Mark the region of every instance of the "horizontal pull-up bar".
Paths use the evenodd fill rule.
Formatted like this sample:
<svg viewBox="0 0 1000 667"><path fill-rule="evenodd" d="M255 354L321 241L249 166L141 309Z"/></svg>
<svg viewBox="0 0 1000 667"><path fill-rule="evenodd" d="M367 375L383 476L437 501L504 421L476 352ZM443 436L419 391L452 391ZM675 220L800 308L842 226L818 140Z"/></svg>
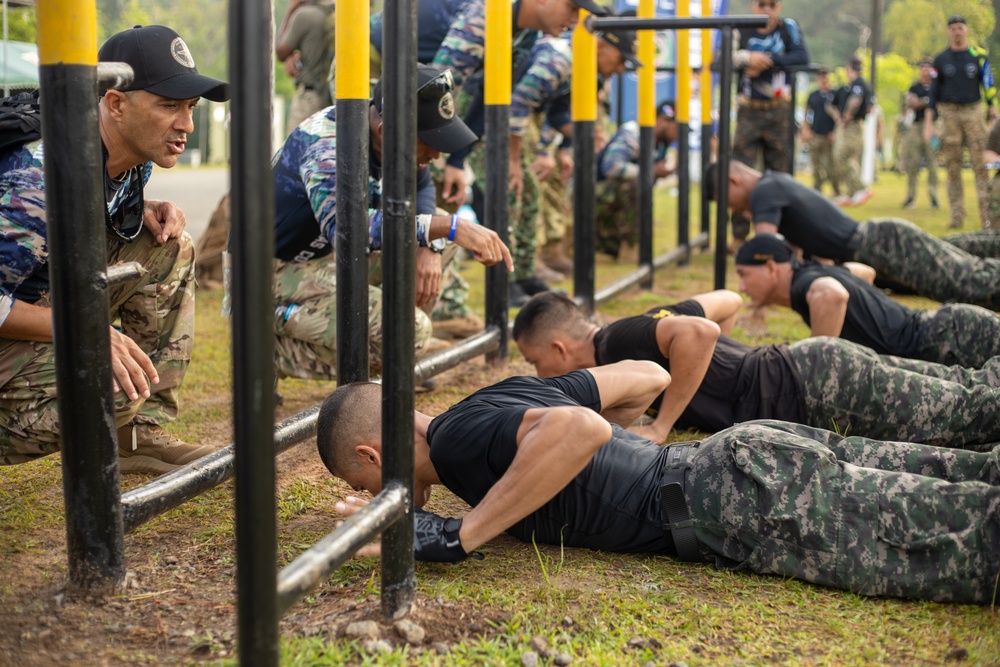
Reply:
<svg viewBox="0 0 1000 667"><path fill-rule="evenodd" d="M610 17L603 18L592 16L587 19L586 26L590 31L609 30L666 30L699 29L738 28L765 28L768 22L768 16L746 16L692 17L676 18L672 17L654 18Z"/></svg>
<svg viewBox="0 0 1000 667"><path fill-rule="evenodd" d="M346 562L363 546L380 534L390 525L403 516L407 509L406 497L407 492L400 484L392 484L381 491L373 500L318 542L304 552L280 572L278 583L278 616L283 616L289 608L310 591L331 572Z"/></svg>

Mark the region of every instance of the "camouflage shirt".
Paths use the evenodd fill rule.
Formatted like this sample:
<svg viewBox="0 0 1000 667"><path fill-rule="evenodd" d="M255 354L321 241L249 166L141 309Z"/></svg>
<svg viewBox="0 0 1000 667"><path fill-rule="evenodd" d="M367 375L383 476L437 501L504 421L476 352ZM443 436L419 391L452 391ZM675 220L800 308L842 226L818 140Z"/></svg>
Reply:
<svg viewBox="0 0 1000 667"><path fill-rule="evenodd" d="M774 29L762 31L748 29L739 33L739 49L743 51L767 53L771 58L773 66L753 78L743 70L739 86L740 93L749 98L759 100L770 100L786 95L790 82L783 68L798 65L806 65L809 61L809 54L800 28L792 18L782 18Z"/></svg>
<svg viewBox="0 0 1000 667"><path fill-rule="evenodd" d="M629 121L621 125L598 156L597 161L597 180L613 179L632 180L637 179L639 174L640 132L640 127L637 121ZM654 161L660 161L666 157L667 145L657 144Z"/></svg>
<svg viewBox="0 0 1000 667"><path fill-rule="evenodd" d="M0 156L0 280L0 325L6 319L16 299L32 304L49 293L47 232L45 210L43 154L43 141L35 141ZM123 202L123 198L115 195L107 205L109 213L115 214ZM147 182L152 170L151 162L139 166L143 185Z"/></svg>
<svg viewBox="0 0 1000 667"><path fill-rule="evenodd" d="M336 106L331 106L311 116L292 132L272 159L272 172L275 191L275 257L286 261L301 262L329 255L334 248L336 227L336 181L337 165L336 142ZM381 167L369 146L369 186L368 190L369 232L368 251L380 250L382 237L381 189ZM436 196L429 168L419 170L417 178L417 241L420 246L428 246L429 221L426 216L434 213Z"/></svg>
<svg viewBox="0 0 1000 667"><path fill-rule="evenodd" d="M528 124L532 112L547 106L553 101L570 92L570 77L572 73L572 51L569 41L563 38L547 37L538 41L530 52L528 67L523 76L517 81L512 94L510 109L510 134L523 135Z"/></svg>

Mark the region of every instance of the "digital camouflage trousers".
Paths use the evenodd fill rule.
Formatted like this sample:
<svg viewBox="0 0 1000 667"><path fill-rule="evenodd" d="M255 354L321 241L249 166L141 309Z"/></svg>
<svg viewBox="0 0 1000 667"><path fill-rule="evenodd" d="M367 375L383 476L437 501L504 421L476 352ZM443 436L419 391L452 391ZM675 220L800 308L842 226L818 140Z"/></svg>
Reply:
<svg viewBox="0 0 1000 667"><path fill-rule="evenodd" d="M108 287L111 320L149 356L157 370L160 382L150 387L151 397L130 402L121 391L115 395L115 419L117 428L131 422L165 424L177 417L179 406L178 392L190 361L193 345L195 303L194 250L192 239L186 232L162 245L157 243L149 231L145 229L132 244L108 239L108 264L137 261L144 269L140 278ZM0 461L4 464L21 463L59 450L59 427L56 388L55 358L52 343L0 339ZM50 307L47 295L35 305Z"/></svg>
<svg viewBox="0 0 1000 667"><path fill-rule="evenodd" d="M693 525L703 556L721 567L794 578L867 596L887 596L964 603L990 604L995 598L1000 549L1000 446L982 454L901 442L882 442L779 421L762 420L739 424L702 440L687 456L687 493Z"/></svg>

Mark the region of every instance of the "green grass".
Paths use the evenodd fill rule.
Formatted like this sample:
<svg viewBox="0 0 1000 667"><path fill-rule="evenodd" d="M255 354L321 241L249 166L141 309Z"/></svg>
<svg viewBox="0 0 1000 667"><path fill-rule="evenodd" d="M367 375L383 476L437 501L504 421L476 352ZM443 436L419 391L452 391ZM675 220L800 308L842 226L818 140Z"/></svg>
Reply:
<svg viewBox="0 0 1000 667"><path fill-rule="evenodd" d="M428 647L403 647L386 654L368 654L354 641L337 636L338 623L378 607L378 561L368 558L351 560L294 607L283 622L282 665L518 665L533 636L544 636L554 650L574 656L574 665L736 665L941 665L953 649L964 648L968 665L1000 665L1000 618L994 609L865 598L795 581L718 570L649 556L613 554L522 543L503 536L483 547L487 559L454 566L417 564L418 608L413 618L449 641L448 653L440 654ZM179 556L199 573L209 572L216 602L234 604L234 585L224 572L234 567L232 484L228 483L139 528L126 539L129 563L161 563L167 555ZM0 587L0 612L29 605L35 592L23 588L14 573L51 550L62 529L61 470L55 457L26 465L0 469L0 549L12 566ZM181 417L170 429L186 439L224 444L232 440L230 323L219 315L220 293L198 291L195 356L184 385ZM333 503L349 490L334 479L315 473L299 477L280 476L276 502L279 562L284 566L333 527ZM232 664L232 610L199 628L184 647L166 652L152 645L120 644L111 654L126 664ZM696 252L689 266L659 271L652 292L632 291L601 308L601 315L624 316L712 288L713 255ZM906 188L902 177L883 172L874 197L864 208L847 210L859 219L899 215ZM735 337L756 344L798 339L809 331L790 310L771 310L766 335L755 337L737 327ZM289 380L280 383L285 399L279 418L319 403L332 384ZM672 248L676 239L675 202L664 189L657 196L656 254ZM421 409L438 410L475 388L454 372L445 386L417 401ZM936 235L947 233L947 212L916 209L904 216ZM634 264L598 258L597 283L602 286L632 270ZM472 285L472 306L482 309L483 272L471 263L463 273ZM450 513L460 503L449 494L437 492L431 506ZM966 176L967 210L975 211L970 173ZM95 643L113 637L106 629L91 628ZM933 308L932 301L907 296L907 305ZM50 570L46 586L66 576L58 567ZM145 585L150 592L173 585L153 579ZM694 439L698 433L675 433L673 440ZM727 287L736 288L730 259ZM144 480L126 478L129 487Z"/></svg>

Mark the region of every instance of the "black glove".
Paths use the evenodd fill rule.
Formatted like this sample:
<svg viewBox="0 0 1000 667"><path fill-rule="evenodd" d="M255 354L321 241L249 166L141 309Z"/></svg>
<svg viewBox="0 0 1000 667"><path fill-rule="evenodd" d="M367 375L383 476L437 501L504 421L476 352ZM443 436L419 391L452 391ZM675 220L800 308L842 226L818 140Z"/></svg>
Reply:
<svg viewBox="0 0 1000 667"><path fill-rule="evenodd" d="M414 547L416 560L421 561L456 563L463 561L470 555L482 560L482 555L477 552L467 554L462 547L459 536L462 519L446 518L414 507Z"/></svg>

